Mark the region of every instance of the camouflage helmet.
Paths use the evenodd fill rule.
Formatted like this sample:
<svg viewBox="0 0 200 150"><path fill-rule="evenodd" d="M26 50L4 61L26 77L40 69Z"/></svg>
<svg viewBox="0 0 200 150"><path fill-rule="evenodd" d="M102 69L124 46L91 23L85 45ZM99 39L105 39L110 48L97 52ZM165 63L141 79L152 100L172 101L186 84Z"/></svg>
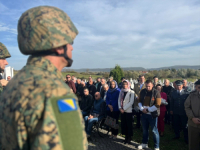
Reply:
<svg viewBox="0 0 200 150"><path fill-rule="evenodd" d="M64 45L73 43L73 41L78 33L78 31L68 15L63 11L58 8L49 6L38 6L40 7L35 7L30 9L23 13L18 22L18 42L19 48L22 53L26 55L33 54L35 54L53 49Z"/></svg>
<svg viewBox="0 0 200 150"><path fill-rule="evenodd" d="M3 59L11 57L11 56L8 50L4 44L0 42L0 59Z"/></svg>

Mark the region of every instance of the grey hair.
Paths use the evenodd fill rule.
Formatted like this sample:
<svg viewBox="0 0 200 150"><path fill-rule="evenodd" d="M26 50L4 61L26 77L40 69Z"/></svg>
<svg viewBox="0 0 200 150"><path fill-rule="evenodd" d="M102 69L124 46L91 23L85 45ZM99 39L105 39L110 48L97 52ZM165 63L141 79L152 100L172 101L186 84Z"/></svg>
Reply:
<svg viewBox="0 0 200 150"><path fill-rule="evenodd" d="M108 84L104 84L106 85L103 85L103 87L108 87Z"/></svg>

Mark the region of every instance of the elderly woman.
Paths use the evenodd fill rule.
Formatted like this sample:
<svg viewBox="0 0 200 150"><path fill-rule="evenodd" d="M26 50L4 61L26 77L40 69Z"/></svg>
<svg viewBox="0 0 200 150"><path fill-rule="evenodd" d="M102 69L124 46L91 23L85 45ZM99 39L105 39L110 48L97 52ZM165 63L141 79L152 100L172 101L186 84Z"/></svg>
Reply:
<svg viewBox="0 0 200 150"><path fill-rule="evenodd" d="M116 81L114 81L114 80L110 82L110 87L108 91L107 90L106 103L108 107L107 110L107 115L115 119L116 119L116 123L118 124L119 115L120 113L118 107L118 99L120 91L120 89L119 89L117 84ZM112 134L109 138L117 139L115 138L117 138L118 130L119 129L112 129L114 128L111 129Z"/></svg>
<svg viewBox="0 0 200 150"><path fill-rule="evenodd" d="M124 144L130 144L131 138L133 136L132 117L132 106L134 102L134 90L133 92L130 88L130 83L126 80L122 82L122 88L119 95L118 102L119 109L121 113L121 130L123 135L125 135L125 139Z"/></svg>
<svg viewBox="0 0 200 150"><path fill-rule="evenodd" d="M165 112L167 111L166 106L167 104L168 106L167 99L167 95L164 91L163 93L163 89L161 85L159 84L157 84L156 88L159 93L160 91L161 98L160 113L159 118L158 116L158 121L157 125L158 129L159 132L161 137L165 134L163 134L164 132L164 124L165 126L164 122Z"/></svg>

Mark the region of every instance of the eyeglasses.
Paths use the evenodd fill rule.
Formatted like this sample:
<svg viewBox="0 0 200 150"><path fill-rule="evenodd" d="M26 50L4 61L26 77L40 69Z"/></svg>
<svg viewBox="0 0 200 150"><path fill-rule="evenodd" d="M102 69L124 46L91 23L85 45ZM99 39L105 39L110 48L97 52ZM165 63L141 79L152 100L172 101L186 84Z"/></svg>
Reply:
<svg viewBox="0 0 200 150"><path fill-rule="evenodd" d="M98 97L98 95L95 95L95 97Z"/></svg>
<svg viewBox="0 0 200 150"><path fill-rule="evenodd" d="M68 78L72 78L70 77L65 77Z"/></svg>

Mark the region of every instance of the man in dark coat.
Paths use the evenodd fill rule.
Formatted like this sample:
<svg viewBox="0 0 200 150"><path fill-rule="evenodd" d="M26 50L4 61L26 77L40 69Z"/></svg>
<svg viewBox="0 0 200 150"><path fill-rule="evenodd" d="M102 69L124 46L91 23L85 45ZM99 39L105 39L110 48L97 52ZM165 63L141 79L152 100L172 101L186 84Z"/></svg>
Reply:
<svg viewBox="0 0 200 150"><path fill-rule="evenodd" d="M167 99L168 105L166 107L167 110L165 114L165 123L170 124L170 96L173 90L173 87L169 85L170 83L170 82L167 78L164 82L163 91L164 92L167 94Z"/></svg>
<svg viewBox="0 0 200 150"><path fill-rule="evenodd" d="M84 96L83 96L80 104L80 108L82 112L83 117L87 116L88 115L90 111L94 101L93 102L93 98L89 93L89 92L88 88L84 88Z"/></svg>
<svg viewBox="0 0 200 150"><path fill-rule="evenodd" d="M88 82L87 88L89 89L89 94L93 96L93 100L94 98L94 96L96 92L96 88L94 84L93 85L93 81L91 77Z"/></svg>
<svg viewBox="0 0 200 150"><path fill-rule="evenodd" d="M186 115L184 104L186 100L189 95L189 92L183 89L183 82L181 80L178 80L175 82L178 89L174 91L171 95L171 101L170 112L173 116L174 120L174 125L175 137L172 139L179 139L180 137L180 122L181 124L181 128L183 129L185 142L188 143L188 130L187 123L188 119Z"/></svg>

